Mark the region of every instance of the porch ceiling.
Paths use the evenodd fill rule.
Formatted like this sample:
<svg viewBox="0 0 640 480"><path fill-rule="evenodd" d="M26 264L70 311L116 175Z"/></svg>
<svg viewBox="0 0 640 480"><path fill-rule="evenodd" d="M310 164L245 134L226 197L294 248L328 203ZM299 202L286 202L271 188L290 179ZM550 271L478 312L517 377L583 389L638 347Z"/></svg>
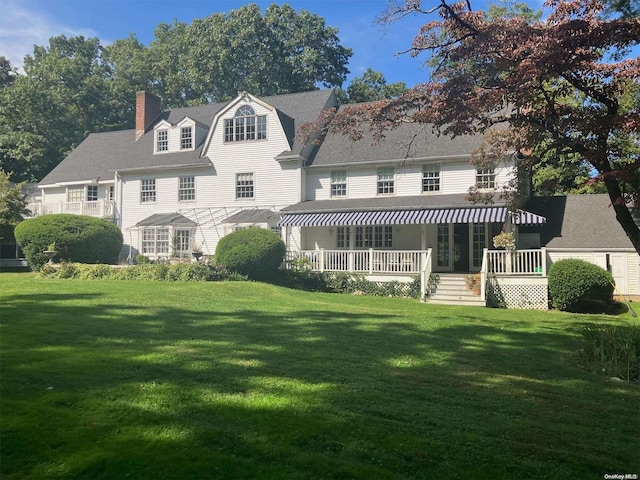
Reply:
<svg viewBox="0 0 640 480"><path fill-rule="evenodd" d="M279 226L298 226L307 227L330 226L367 225L424 224L453 223L479 223L492 222L503 223L508 215L506 207L478 207L439 209L426 209L346 212L322 212L289 214L283 213ZM514 224L521 225L533 225L544 224L546 221L545 217L521 210L511 214L511 219Z"/></svg>

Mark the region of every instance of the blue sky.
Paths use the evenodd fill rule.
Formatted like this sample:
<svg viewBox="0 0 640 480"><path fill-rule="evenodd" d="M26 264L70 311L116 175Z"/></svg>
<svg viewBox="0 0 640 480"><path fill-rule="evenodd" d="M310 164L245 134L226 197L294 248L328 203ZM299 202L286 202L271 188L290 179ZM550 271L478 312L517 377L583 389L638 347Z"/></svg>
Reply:
<svg viewBox="0 0 640 480"><path fill-rule="evenodd" d="M203 18L215 12L226 12L252 2L209 0L26 0L0 0L0 55L9 58L13 65L21 66L25 55L33 52L33 45L48 45L48 38L56 35L96 37L105 45L134 33L142 43L147 44L152 40L155 27L162 22L171 23L175 20L189 23L195 18ZM361 75L369 67L384 74L388 83L403 81L410 87L427 79L419 58L412 58L407 55L396 56L397 52L408 48L420 25L426 21L425 17L409 17L387 29L375 24L376 17L382 14L389 0L293 0L286 2L298 11L304 9L322 16L328 25L339 29L338 35L343 46L353 48L353 54L348 67L351 72L349 78ZM274 1L255 1L263 10ZM474 2L474 8L483 8L485 3Z"/></svg>

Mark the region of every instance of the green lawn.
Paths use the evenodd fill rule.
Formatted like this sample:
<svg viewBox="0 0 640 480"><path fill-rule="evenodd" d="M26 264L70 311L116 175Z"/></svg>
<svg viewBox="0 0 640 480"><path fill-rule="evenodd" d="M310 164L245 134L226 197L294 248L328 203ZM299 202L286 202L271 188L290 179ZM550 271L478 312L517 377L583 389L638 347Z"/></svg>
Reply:
<svg viewBox="0 0 640 480"><path fill-rule="evenodd" d="M573 353L578 349L578 329L587 322L628 322L631 316L610 317L425 305L413 300L306 293L263 284L238 282L187 284L154 282L43 280L29 274L0 274L1 476L8 479L415 479L602 479L606 473L640 473L640 386L612 381L577 366Z"/></svg>

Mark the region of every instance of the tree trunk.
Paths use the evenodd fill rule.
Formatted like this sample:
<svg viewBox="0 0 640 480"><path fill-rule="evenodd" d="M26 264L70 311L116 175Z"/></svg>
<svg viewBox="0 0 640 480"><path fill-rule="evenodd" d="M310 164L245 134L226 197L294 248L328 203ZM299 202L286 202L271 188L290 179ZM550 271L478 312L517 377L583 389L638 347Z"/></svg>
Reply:
<svg viewBox="0 0 640 480"><path fill-rule="evenodd" d="M640 255L640 229L635 222L629 209L625 203L621 203L620 200L623 196L618 183L613 179L609 177L606 177L604 182L606 186L617 220L630 240L637 253Z"/></svg>

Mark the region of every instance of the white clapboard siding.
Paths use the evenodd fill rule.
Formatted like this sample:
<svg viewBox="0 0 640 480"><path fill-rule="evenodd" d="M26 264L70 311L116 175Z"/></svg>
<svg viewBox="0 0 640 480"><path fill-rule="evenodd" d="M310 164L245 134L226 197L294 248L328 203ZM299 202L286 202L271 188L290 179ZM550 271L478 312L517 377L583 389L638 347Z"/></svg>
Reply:
<svg viewBox="0 0 640 480"><path fill-rule="evenodd" d="M377 196L377 174L378 168L393 165L373 165L326 168L310 169L307 175L306 190L306 200L324 200L331 199L331 172L338 170L347 170L347 197L338 198L371 198ZM468 162L469 161L437 161L441 165L440 176L440 191L427 193L428 195L441 194L466 194L471 186L476 184L476 167ZM422 163L435 163L411 161L395 166L395 196L409 196L422 194ZM501 186L507 183L513 170L511 167L502 166L496 168L496 185Z"/></svg>

